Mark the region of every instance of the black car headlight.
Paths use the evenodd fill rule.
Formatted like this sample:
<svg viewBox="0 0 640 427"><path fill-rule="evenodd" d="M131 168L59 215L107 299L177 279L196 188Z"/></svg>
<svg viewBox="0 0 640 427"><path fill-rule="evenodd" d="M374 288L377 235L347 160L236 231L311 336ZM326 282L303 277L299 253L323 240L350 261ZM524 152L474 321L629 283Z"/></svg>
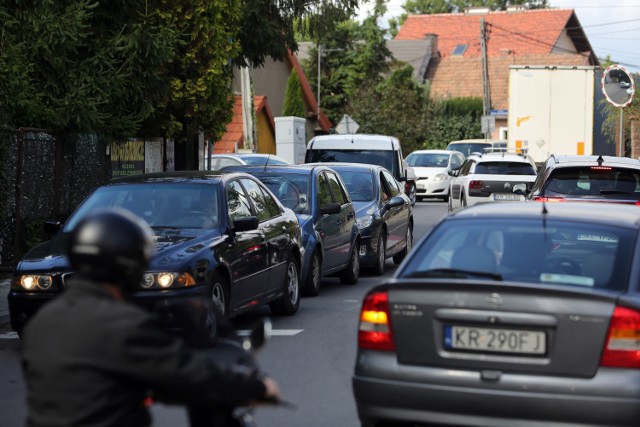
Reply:
<svg viewBox="0 0 640 427"><path fill-rule="evenodd" d="M140 285L143 289L158 289L179 288L192 286L197 283L191 274L182 272L155 272L153 273L146 273L143 277L143 279Z"/></svg>
<svg viewBox="0 0 640 427"><path fill-rule="evenodd" d="M53 282L53 277L50 275L39 275L34 274L30 275L22 275L17 277L14 281L14 289L18 290L35 291L41 290L45 291L51 289Z"/></svg>

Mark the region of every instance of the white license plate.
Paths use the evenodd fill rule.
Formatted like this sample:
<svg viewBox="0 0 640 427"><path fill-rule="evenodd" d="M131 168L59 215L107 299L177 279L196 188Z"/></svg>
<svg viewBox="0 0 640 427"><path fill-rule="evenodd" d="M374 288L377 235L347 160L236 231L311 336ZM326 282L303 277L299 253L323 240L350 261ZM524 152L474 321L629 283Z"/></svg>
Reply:
<svg viewBox="0 0 640 427"><path fill-rule="evenodd" d="M521 196L517 194L505 194L499 193L493 195L495 201L517 201L521 200Z"/></svg>
<svg viewBox="0 0 640 427"><path fill-rule="evenodd" d="M490 328L484 328L461 326L445 326L444 333L444 342L445 348L452 350L466 350L486 352L541 355L546 354L546 337L544 332L525 330L517 330Z"/></svg>

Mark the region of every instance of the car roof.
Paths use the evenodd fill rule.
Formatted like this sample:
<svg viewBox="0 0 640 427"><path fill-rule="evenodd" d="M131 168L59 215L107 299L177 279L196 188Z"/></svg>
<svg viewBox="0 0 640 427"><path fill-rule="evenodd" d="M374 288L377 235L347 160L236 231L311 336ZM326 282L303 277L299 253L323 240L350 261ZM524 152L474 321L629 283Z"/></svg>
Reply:
<svg viewBox="0 0 640 427"><path fill-rule="evenodd" d="M330 149L353 150L360 150L364 148L371 150L397 150L401 149L399 141L396 137L384 135L364 134L334 134L330 135L323 135L315 136L308 144L308 149Z"/></svg>
<svg viewBox="0 0 640 427"><path fill-rule="evenodd" d="M557 220L567 220L577 222L588 222L609 225L616 225L637 228L640 224L640 209L636 206L608 203L571 202L553 203L530 202L512 203L483 203L470 206L449 215L453 218L466 219L496 218L501 219L528 218L537 218L542 219L543 212L546 211L545 218ZM616 222L611 222L614 217Z"/></svg>
<svg viewBox="0 0 640 427"><path fill-rule="evenodd" d="M485 143L492 144L492 140L488 139L469 139L465 140L458 140L449 142L448 145L454 144L455 145L461 144L480 143Z"/></svg>
<svg viewBox="0 0 640 427"><path fill-rule="evenodd" d="M330 170L330 164L326 163L320 164L310 164L288 165L234 165L223 168L223 171L236 172L243 172L251 174L262 172L287 172L301 174L308 174L313 173L314 170Z"/></svg>
<svg viewBox="0 0 640 427"><path fill-rule="evenodd" d="M174 171L170 172L163 172L149 173L119 177L110 180L107 184L117 184L159 182L205 182L220 181L232 175L248 175L241 173L234 173L223 171Z"/></svg>
<svg viewBox="0 0 640 427"><path fill-rule="evenodd" d="M499 152L492 152L490 153L483 153L479 155L474 155L474 157L477 157L479 162L492 161L492 162L499 161L518 162L527 163L531 163L529 159L525 156L513 153Z"/></svg>
<svg viewBox="0 0 640 427"><path fill-rule="evenodd" d="M329 163L308 163L308 165L316 165L318 166L323 165L332 169L337 170L362 171L371 171L377 169L382 169L387 170L383 167L378 165L365 164L361 163L337 162L333 162Z"/></svg>
<svg viewBox="0 0 640 427"><path fill-rule="evenodd" d="M456 152L457 151L447 150L440 150L432 149L430 150L415 150L410 153L407 157L412 154L426 154L430 153L435 154L442 154L451 155L451 154Z"/></svg>
<svg viewBox="0 0 640 427"><path fill-rule="evenodd" d="M567 165L593 165L598 163L598 159L602 157L602 163L606 165L633 166L640 167L640 160L628 158L629 157L608 156L586 155L552 155L547 161L555 161L556 166Z"/></svg>

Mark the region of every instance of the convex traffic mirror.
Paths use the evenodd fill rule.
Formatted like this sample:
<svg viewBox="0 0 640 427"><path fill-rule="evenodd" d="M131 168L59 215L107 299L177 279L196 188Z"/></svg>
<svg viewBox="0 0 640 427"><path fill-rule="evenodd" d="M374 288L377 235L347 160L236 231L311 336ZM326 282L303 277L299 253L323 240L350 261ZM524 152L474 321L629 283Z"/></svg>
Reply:
<svg viewBox="0 0 640 427"><path fill-rule="evenodd" d="M624 107L631 103L635 89L635 84L631 75L624 67L617 65L612 65L605 70L602 76L602 92L610 103L617 107Z"/></svg>

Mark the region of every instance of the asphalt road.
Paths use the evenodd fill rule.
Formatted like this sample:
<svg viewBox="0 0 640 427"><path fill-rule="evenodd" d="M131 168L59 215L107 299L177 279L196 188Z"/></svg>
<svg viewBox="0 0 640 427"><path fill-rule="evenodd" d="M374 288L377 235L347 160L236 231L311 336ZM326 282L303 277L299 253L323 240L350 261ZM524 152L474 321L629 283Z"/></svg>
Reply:
<svg viewBox="0 0 640 427"><path fill-rule="evenodd" d="M278 407L260 407L254 411L255 420L260 427L323 427L328 426L355 427L359 426L356 410L351 388L351 377L355 360L358 317L362 298L368 289L393 274L396 268L389 259L386 273L382 277L363 274L356 285L343 285L336 279L324 279L319 296L302 300L299 312L295 316L272 318L274 335L257 357L264 370L279 382L283 397L297 406L295 410ZM5 330L0 329L0 413L2 417L0 424L4 427L23 426L25 416L25 394L19 363L20 342ZM414 209L414 238L417 242L448 211L445 202L418 202ZM158 405L153 408L154 426L173 427L187 425L184 408ZM239 328L245 328L261 316L269 315L268 308L249 315L242 316L235 320Z"/></svg>

